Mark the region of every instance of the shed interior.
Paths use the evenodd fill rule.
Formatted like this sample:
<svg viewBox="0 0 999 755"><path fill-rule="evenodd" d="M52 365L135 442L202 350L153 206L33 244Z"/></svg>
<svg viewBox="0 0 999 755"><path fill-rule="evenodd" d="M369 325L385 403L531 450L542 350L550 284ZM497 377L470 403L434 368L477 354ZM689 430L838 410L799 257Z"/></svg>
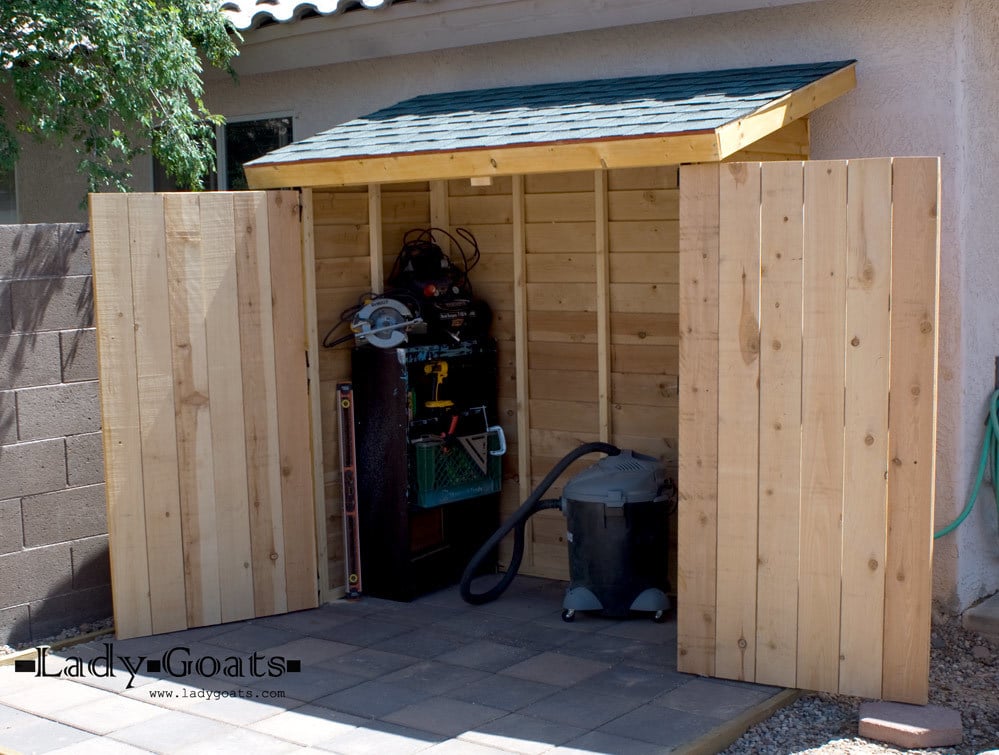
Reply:
<svg viewBox="0 0 999 755"><path fill-rule="evenodd" d="M316 306L320 337L339 321L341 313L367 293L379 290L397 255L405 232L415 228L467 228L478 241L483 257L470 276L475 291L493 310L492 334L499 347L499 416L508 441L500 506L504 517L515 509L558 459L584 442L602 440L660 458L675 480L677 470L679 298L679 166L664 166L497 177L488 185L473 186L469 179L313 189ZM336 384L351 378L350 343L319 351L329 586L333 591L344 586L344 548ZM568 579L564 519L558 511L543 511L530 520L522 574ZM797 121L748 154L734 155L732 159L802 159L808 155L807 121ZM670 526L669 573L674 590L676 570L676 516ZM595 460L589 457L575 463L550 492L557 496L564 480ZM501 569L509 555L509 542L500 554Z"/></svg>

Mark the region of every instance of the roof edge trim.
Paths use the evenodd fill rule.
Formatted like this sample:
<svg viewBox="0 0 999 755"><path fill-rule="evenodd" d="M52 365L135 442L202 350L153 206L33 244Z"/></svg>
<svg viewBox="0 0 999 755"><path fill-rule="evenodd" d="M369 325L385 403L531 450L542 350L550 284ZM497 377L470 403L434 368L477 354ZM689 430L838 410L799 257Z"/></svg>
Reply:
<svg viewBox="0 0 999 755"><path fill-rule="evenodd" d="M722 160L746 148L759 140L793 122L808 115L813 111L850 91L856 87L856 60L848 65L761 107L748 115L716 128L718 158Z"/></svg>
<svg viewBox="0 0 999 755"><path fill-rule="evenodd" d="M481 149L439 151L356 158L322 159L243 166L251 189L260 189L351 185L529 174L536 173L642 167L652 165L719 161L717 133L714 128L663 135L592 140L577 140Z"/></svg>

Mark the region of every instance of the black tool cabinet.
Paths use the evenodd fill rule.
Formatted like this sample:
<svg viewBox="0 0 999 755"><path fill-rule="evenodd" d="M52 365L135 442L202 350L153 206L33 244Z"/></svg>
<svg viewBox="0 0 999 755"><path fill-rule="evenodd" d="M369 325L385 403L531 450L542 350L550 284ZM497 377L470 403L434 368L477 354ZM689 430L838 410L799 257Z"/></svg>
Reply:
<svg viewBox="0 0 999 755"><path fill-rule="evenodd" d="M371 346L356 346L352 354L357 462L359 527L364 592L369 595L402 601L457 582L470 558L499 525L499 492L436 505L420 505L416 447L420 444L436 444L443 454L463 454L456 441L460 436L479 433L496 424L497 358L495 341L486 338L455 343L382 349ZM448 376L438 381L443 368Z"/></svg>

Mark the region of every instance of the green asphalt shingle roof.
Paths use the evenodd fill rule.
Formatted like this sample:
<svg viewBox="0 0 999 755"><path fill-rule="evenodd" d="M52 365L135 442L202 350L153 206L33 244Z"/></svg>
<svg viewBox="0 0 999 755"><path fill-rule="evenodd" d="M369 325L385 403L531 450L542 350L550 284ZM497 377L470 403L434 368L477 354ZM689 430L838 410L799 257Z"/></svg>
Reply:
<svg viewBox="0 0 999 755"><path fill-rule="evenodd" d="M464 91L419 96L337 126L276 150L248 164L259 165L360 158L420 153L640 137L711 130L751 114L762 107L847 66L856 61L839 61L808 64L593 80Z"/></svg>

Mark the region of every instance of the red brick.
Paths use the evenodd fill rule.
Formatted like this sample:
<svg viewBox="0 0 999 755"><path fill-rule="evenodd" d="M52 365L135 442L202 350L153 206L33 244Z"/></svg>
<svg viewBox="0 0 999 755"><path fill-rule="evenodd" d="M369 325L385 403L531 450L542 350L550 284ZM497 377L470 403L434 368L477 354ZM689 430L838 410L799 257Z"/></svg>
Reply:
<svg viewBox="0 0 999 755"><path fill-rule="evenodd" d="M885 742L911 749L948 746L960 744L962 740L962 726L959 712L945 707L932 705L920 706L888 702L866 702L861 704L859 714L859 732L860 736Z"/></svg>

